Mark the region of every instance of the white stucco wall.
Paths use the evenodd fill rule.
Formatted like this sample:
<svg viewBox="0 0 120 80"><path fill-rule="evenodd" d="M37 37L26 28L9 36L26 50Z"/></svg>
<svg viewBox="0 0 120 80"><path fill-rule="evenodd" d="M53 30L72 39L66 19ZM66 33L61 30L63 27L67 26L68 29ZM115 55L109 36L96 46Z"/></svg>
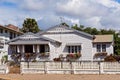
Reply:
<svg viewBox="0 0 120 80"><path fill-rule="evenodd" d="M52 45L50 45L51 50L50 48L51 52L51 59L54 58L59 57L60 54L63 54L65 57L67 53L68 55L68 50L66 46L67 43L81 43L81 48L82 48L81 52L82 56L80 59L81 60L92 60L93 58L91 54L92 54L92 39L90 39L90 38L85 36L81 34L71 33L73 34L45 34L42 36L48 37L48 38L56 40L61 42L63 43L59 46L58 46L54 44L54 47L52 43Z"/></svg>

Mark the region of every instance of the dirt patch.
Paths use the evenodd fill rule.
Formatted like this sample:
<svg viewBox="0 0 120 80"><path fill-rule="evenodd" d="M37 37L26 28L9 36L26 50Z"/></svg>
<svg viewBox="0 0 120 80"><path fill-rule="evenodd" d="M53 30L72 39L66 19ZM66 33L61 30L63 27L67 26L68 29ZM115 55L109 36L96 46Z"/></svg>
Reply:
<svg viewBox="0 0 120 80"><path fill-rule="evenodd" d="M6 79L7 80L7 79L10 80L120 80L120 75L74 75L68 74L64 75L52 74L22 74L24 75L20 74L9 74L5 75L0 75L0 78Z"/></svg>
<svg viewBox="0 0 120 80"><path fill-rule="evenodd" d="M10 66L9 69L10 70L9 73L12 74L20 74L20 67L18 66Z"/></svg>

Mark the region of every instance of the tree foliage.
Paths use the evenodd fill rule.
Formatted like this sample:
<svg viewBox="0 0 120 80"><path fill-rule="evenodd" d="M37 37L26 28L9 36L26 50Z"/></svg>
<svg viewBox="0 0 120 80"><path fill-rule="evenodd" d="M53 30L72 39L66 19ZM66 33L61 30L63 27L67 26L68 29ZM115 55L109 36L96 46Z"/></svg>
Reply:
<svg viewBox="0 0 120 80"><path fill-rule="evenodd" d="M24 21L22 30L25 34L27 32L31 32L35 33L39 32L40 29L39 28L37 23L35 19L30 18L26 18Z"/></svg>
<svg viewBox="0 0 120 80"><path fill-rule="evenodd" d="M70 26L66 23L64 22L60 24L68 27Z"/></svg>

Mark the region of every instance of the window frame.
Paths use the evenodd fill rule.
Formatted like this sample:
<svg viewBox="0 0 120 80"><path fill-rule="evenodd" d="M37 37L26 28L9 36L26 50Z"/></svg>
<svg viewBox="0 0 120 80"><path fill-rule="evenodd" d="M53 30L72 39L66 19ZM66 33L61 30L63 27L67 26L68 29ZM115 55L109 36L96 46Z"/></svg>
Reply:
<svg viewBox="0 0 120 80"><path fill-rule="evenodd" d="M81 51L81 46L79 45L80 46L74 45L75 46L70 45L72 46L67 46L68 50L67 52L70 53L80 53Z"/></svg>
<svg viewBox="0 0 120 80"><path fill-rule="evenodd" d="M106 52L106 44L100 43L102 44L96 44L96 52ZM99 47L98 48L98 46L99 46Z"/></svg>

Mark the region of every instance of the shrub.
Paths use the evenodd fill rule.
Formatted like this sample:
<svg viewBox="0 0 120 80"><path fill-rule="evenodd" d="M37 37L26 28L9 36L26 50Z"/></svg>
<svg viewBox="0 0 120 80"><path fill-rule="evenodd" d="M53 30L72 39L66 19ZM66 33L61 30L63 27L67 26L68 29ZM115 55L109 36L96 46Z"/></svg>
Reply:
<svg viewBox="0 0 120 80"><path fill-rule="evenodd" d="M52 60L57 61L61 61L61 59L59 58L55 58Z"/></svg>
<svg viewBox="0 0 120 80"><path fill-rule="evenodd" d="M109 62L113 62L117 61L113 55L108 55L110 56L106 56L104 59L104 61Z"/></svg>
<svg viewBox="0 0 120 80"><path fill-rule="evenodd" d="M107 53L105 52L101 52L97 53L93 56L96 57L103 57L107 56Z"/></svg>
<svg viewBox="0 0 120 80"><path fill-rule="evenodd" d="M39 53L39 57L49 57L49 53Z"/></svg>
<svg viewBox="0 0 120 80"><path fill-rule="evenodd" d="M66 58L77 59L81 57L81 54L79 53L69 53L71 54L67 54Z"/></svg>

